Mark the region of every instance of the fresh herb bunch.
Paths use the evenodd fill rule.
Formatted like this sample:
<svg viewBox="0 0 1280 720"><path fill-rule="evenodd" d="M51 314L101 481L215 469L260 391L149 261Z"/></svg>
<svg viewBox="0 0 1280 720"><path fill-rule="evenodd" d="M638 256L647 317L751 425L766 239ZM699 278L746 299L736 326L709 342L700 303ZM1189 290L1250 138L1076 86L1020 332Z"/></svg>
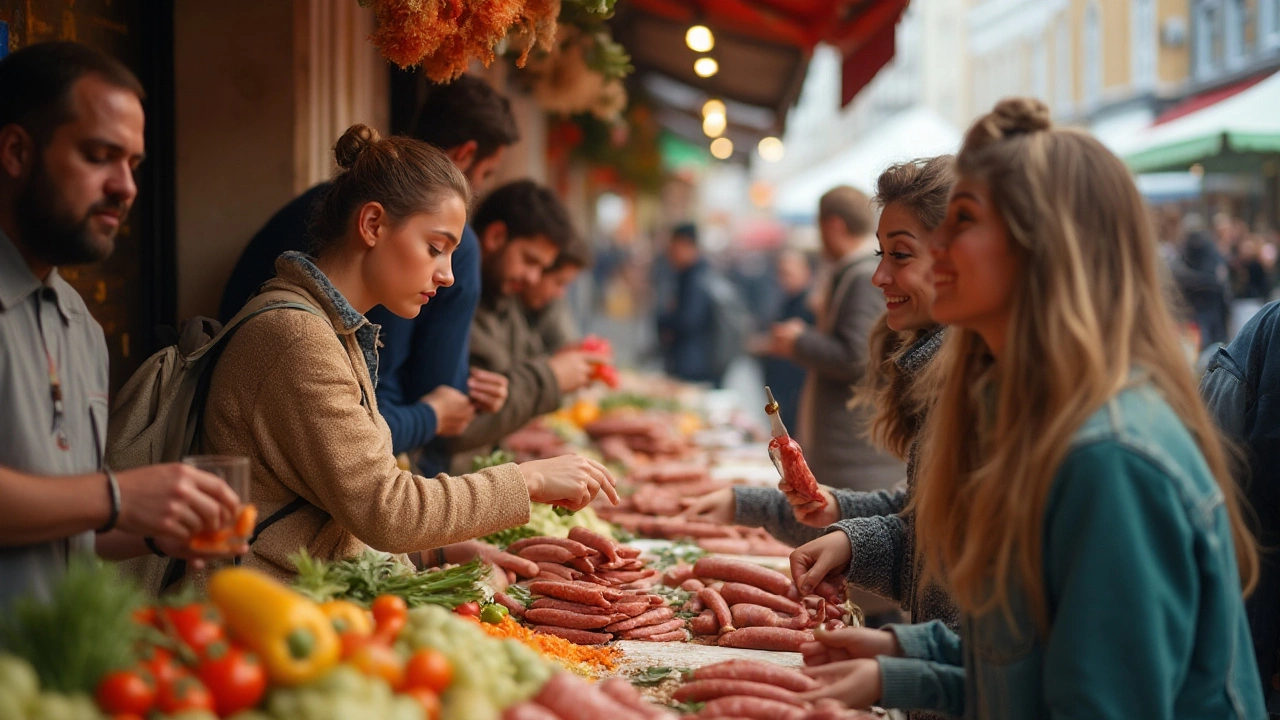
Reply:
<svg viewBox="0 0 1280 720"><path fill-rule="evenodd" d="M442 570L417 572L398 562L388 555L367 550L355 558L333 562L311 558L304 549L290 557L299 571L293 587L318 602L340 597L367 606L380 595L394 595L402 597L411 609L429 604L453 608L465 603L484 599L482 581L488 569L478 558L460 566Z"/></svg>
<svg viewBox="0 0 1280 720"><path fill-rule="evenodd" d="M472 464L472 472L477 472L484 469L504 464L515 462L516 458L513 454L504 449L499 448L487 455L477 455L473 457Z"/></svg>
<svg viewBox="0 0 1280 720"><path fill-rule="evenodd" d="M681 563L693 563L708 553L700 547L687 541L677 541L669 546L655 551L656 561L649 564L661 571Z"/></svg>
<svg viewBox="0 0 1280 720"><path fill-rule="evenodd" d="M132 666L139 661L135 647L143 629L132 617L133 611L143 605L143 594L114 570L93 560L73 559L65 575L54 588L47 602L28 597L17 601L9 613L0 616L0 646L28 661L38 674L42 690L71 694L80 693L93 694L100 679L108 672Z"/></svg>
<svg viewBox="0 0 1280 720"><path fill-rule="evenodd" d="M630 679L631 685L645 687L658 685L669 678L683 679L693 671L688 668L677 668L661 666L654 666L634 675Z"/></svg>
<svg viewBox="0 0 1280 720"><path fill-rule="evenodd" d="M530 591L525 587L521 585L510 585L504 590L505 594L523 605L527 608L533 603L534 599Z"/></svg>
<svg viewBox="0 0 1280 720"><path fill-rule="evenodd" d="M519 540L539 535L538 531L528 525L523 525L498 531L489 535L480 538L481 541L494 545L502 549Z"/></svg>

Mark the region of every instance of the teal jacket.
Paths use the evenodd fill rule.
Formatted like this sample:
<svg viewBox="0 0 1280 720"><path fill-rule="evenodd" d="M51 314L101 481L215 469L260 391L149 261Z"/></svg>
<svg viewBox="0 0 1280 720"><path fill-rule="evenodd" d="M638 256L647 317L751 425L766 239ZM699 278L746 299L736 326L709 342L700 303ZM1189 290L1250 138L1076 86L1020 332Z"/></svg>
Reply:
<svg viewBox="0 0 1280 720"><path fill-rule="evenodd" d="M1011 596L1012 624L1001 610L978 616L964 615L959 637L939 623L891 627L904 650L905 658L880 657L884 706L928 710L983 720L1104 719L1185 720L1256 720L1266 718L1223 497L1191 435L1152 385L1140 384L1119 393L1083 425L1054 479L1044 513L1044 579L1051 624L1047 637L1038 636L1021 593Z"/></svg>

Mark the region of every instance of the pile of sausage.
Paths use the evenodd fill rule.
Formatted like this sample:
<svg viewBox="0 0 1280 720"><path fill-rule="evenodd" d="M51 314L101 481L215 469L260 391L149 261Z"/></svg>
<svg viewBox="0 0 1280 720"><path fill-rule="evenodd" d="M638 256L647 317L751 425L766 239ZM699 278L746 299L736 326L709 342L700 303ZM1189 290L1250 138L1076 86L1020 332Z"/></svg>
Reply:
<svg viewBox="0 0 1280 720"><path fill-rule="evenodd" d="M606 458L626 463L628 456L634 461L634 453L642 453L651 457L679 457L692 449L677 429L677 425L668 414L648 412L638 413L612 413L588 425L584 429L589 436L598 443Z"/></svg>
<svg viewBox="0 0 1280 720"><path fill-rule="evenodd" d="M701 667L694 671L691 678L672 695L673 699L682 702L704 702L703 708L695 717L701 720L732 718L751 720L843 720L847 718L865 717L846 709L836 701L821 701L815 705L801 699L798 694L818 688L818 682L799 671L765 662L750 660L731 660L723 663Z"/></svg>
<svg viewBox="0 0 1280 720"><path fill-rule="evenodd" d="M645 567L638 550L617 545L611 540L583 528L572 528L569 538L534 537L518 541L507 548L507 553L533 566L525 569L534 573L526 588L537 598L526 608L505 593L495 593L495 599L537 631L558 636L580 645L600 645L615 638L663 642L683 641L689 639L684 623L662 597L649 591L660 580L655 569Z"/></svg>
<svg viewBox="0 0 1280 720"><path fill-rule="evenodd" d="M561 672L553 676L534 699L508 708L503 714L502 720L675 720L676 715L669 711L647 703L630 683L620 678L612 678L593 685L569 672Z"/></svg>
<svg viewBox="0 0 1280 720"><path fill-rule="evenodd" d="M787 575L747 562L719 557L703 557L692 566L679 564L664 575L664 584L679 587L694 594L684 609L700 614L689 622L695 636L715 639L719 646L763 650L797 652L802 644L813 640L812 628L823 625L829 629L841 628L847 620L839 589L825 581L811 596L801 597Z"/></svg>

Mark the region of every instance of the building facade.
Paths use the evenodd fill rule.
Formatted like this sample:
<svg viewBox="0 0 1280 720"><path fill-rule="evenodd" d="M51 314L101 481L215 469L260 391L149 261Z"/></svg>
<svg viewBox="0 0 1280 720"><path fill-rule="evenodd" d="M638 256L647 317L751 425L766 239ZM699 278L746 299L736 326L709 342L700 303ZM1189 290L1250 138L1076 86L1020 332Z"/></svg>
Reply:
<svg viewBox="0 0 1280 720"><path fill-rule="evenodd" d="M1198 91L1215 88L1280 68L1280 0L1192 0L1190 9L1191 71L1194 89Z"/></svg>

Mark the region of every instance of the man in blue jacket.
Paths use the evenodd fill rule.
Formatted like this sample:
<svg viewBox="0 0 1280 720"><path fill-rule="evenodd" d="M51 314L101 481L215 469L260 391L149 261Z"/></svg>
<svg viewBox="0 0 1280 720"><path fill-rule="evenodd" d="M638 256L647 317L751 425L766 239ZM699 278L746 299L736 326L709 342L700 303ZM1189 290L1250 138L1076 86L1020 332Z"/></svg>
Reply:
<svg viewBox="0 0 1280 720"><path fill-rule="evenodd" d="M1217 423L1227 437L1244 450L1248 464L1239 469L1240 480L1254 513L1259 544L1263 550L1260 554L1261 570L1256 588L1246 600L1246 609L1253 638L1256 659L1270 712L1280 712L1280 693L1274 679L1280 670L1280 557L1273 550L1280 545L1280 301L1265 306L1242 328L1228 345L1218 350L1201 382L1200 391Z"/></svg>
<svg viewBox="0 0 1280 720"><path fill-rule="evenodd" d="M453 258L454 286L442 289L414 320L405 320L378 306L367 315L371 321L382 326L377 395L379 408L391 429L395 453L414 451L419 472L430 475L447 470L448 452L435 438L460 435L477 411L496 412L506 402L507 386L505 377L482 371L468 372L470 329L481 293L479 239L469 223ZM436 87L423 103L412 136L441 148L468 177L474 193L480 194L501 162L506 147L518 141L518 131L508 100L480 78L464 75L453 83ZM235 267L224 294L219 315L225 322L274 274L274 261L283 251L308 249L308 227L312 205L330 185L321 183L286 205L254 236Z"/></svg>

